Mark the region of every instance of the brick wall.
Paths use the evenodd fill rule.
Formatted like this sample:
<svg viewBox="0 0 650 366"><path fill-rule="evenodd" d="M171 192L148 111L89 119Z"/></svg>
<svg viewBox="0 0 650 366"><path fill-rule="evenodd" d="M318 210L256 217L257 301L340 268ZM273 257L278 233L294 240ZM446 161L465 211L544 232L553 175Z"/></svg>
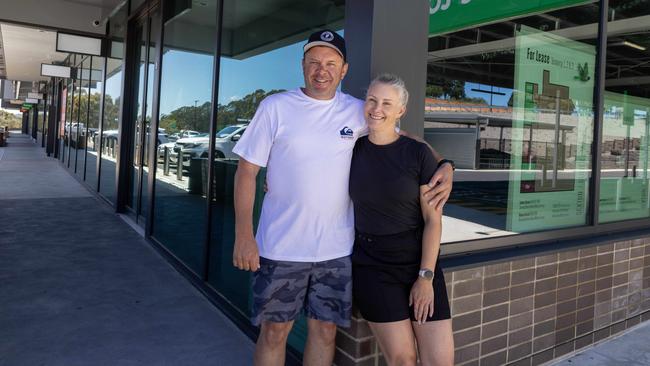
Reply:
<svg viewBox="0 0 650 366"><path fill-rule="evenodd" d="M593 344L650 318L650 238L646 238L553 253L544 255L455 271L445 271L452 312L456 352L456 365L538 365ZM355 312L351 328L339 330L335 362L338 366L357 365L385 365L384 361L366 322Z"/></svg>

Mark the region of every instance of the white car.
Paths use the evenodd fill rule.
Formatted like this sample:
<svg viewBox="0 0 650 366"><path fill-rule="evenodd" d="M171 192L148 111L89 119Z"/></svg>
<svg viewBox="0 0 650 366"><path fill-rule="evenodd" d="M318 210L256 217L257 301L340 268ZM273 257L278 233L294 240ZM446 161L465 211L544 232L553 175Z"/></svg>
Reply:
<svg viewBox="0 0 650 366"><path fill-rule="evenodd" d="M171 163L176 163L177 159L177 154L182 153L183 167L189 167L191 159L196 158L208 158L209 146L209 137L190 137L188 138L181 138L176 141L170 154ZM238 124L226 127L218 132L215 141L215 158L222 159L238 159L237 155L231 151L246 129L249 124ZM158 148L158 156L161 160L164 156L164 146L170 146L169 144L165 144Z"/></svg>
<svg viewBox="0 0 650 366"><path fill-rule="evenodd" d="M223 129L217 133L215 140L215 158L238 159L238 156L232 152L232 150L237 142L241 137L245 131L249 123L241 124L228 126Z"/></svg>

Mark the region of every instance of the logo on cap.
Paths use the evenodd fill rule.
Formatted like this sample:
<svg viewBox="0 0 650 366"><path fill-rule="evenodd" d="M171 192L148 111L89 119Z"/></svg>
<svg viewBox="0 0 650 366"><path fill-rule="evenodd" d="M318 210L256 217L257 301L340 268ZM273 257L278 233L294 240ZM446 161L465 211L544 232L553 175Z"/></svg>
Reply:
<svg viewBox="0 0 650 366"><path fill-rule="evenodd" d="M334 39L334 35L329 31L326 31L322 33L320 37L321 39L322 40L328 42L332 41Z"/></svg>

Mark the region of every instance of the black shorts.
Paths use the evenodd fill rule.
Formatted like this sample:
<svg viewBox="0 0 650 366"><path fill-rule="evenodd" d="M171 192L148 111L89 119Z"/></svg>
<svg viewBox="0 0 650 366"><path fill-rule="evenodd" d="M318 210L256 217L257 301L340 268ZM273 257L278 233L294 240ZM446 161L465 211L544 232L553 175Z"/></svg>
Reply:
<svg viewBox="0 0 650 366"><path fill-rule="evenodd" d="M409 305L409 296L412 286L417 279L420 267L422 240L422 229L389 235L379 236L357 233L352 256L353 268L353 296L354 302L364 318L372 322L391 322L409 319L415 321L413 307ZM449 303L443 273L437 259L434 279L432 285L434 289L434 315L427 318L427 322L451 318Z"/></svg>

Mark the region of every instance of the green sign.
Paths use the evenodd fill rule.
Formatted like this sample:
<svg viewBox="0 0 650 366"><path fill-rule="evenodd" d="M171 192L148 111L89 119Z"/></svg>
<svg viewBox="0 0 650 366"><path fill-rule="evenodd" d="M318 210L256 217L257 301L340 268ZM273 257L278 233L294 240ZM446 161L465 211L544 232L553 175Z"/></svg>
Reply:
<svg viewBox="0 0 650 366"><path fill-rule="evenodd" d="M593 131L593 101L595 54L595 47L546 32L542 32L523 26L516 34L511 161L507 223L507 230L515 232L525 232L585 224L590 166L590 153Z"/></svg>
<svg viewBox="0 0 650 366"><path fill-rule="evenodd" d="M475 26L533 13L537 13L575 5L594 2L582 0L430 0L429 36L431 36Z"/></svg>
<svg viewBox="0 0 650 366"><path fill-rule="evenodd" d="M32 104L29 104L25 103L23 104L22 104L21 108L29 110L32 109Z"/></svg>

